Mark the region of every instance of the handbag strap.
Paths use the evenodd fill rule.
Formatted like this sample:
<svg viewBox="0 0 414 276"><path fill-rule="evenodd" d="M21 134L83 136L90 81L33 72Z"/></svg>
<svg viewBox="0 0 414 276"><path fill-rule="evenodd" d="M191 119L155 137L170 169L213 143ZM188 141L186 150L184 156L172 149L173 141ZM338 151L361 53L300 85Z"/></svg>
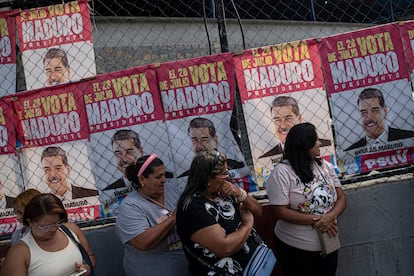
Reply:
<svg viewBox="0 0 414 276"><path fill-rule="evenodd" d="M93 265L88 253L87 252L83 246L77 241L72 233L69 229L68 227L63 224L59 227L61 228L63 232L65 232L78 247L80 251L84 262L88 264L90 268L90 276L94 276L95 274Z"/></svg>
<svg viewBox="0 0 414 276"><path fill-rule="evenodd" d="M260 236L255 229L256 228L252 228L251 233L252 236L259 246L260 245L266 245Z"/></svg>

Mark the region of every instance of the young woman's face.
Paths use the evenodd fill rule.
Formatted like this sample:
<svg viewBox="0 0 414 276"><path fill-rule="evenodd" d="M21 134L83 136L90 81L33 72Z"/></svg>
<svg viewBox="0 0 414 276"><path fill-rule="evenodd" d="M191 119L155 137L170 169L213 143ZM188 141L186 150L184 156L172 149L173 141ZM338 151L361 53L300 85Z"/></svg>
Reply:
<svg viewBox="0 0 414 276"><path fill-rule="evenodd" d="M311 159L315 159L315 158L320 156L320 145L321 143L319 139L317 137L315 145L311 148L308 151L309 156L310 154Z"/></svg>
<svg viewBox="0 0 414 276"><path fill-rule="evenodd" d="M48 214L43 216L35 221L30 221L29 224L34 235L38 240L47 240L54 236L60 225L64 223L64 222L60 217L58 214Z"/></svg>

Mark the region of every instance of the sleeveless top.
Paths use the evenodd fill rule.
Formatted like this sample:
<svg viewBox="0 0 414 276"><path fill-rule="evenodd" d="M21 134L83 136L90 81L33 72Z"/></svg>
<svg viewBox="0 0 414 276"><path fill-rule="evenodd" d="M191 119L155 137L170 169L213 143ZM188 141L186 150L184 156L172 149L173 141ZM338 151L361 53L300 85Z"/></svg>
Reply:
<svg viewBox="0 0 414 276"><path fill-rule="evenodd" d="M83 262L81 254L77 245L59 228L59 230L69 239L69 244L63 249L55 252L51 252L43 250L37 243L34 239L32 235L31 231L24 236L21 240L27 244L29 248L30 254L30 263L28 269L28 275L31 276L58 275L67 275L75 271L75 262L81 263ZM78 236L72 232L75 237Z"/></svg>

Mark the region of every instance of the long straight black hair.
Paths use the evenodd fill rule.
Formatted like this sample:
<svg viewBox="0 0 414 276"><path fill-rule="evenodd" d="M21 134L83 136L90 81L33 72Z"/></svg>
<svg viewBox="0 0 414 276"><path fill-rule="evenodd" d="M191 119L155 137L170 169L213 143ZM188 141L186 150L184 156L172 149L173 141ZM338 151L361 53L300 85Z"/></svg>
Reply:
<svg viewBox="0 0 414 276"><path fill-rule="evenodd" d="M312 169L315 160L318 165L322 165L320 159L312 159L309 153L309 149L315 146L317 141L318 137L315 126L310 123L302 123L294 126L290 129L286 139L284 150L283 159L287 159L292 167L296 174L300 179L303 183L307 183L313 180L314 176Z"/></svg>

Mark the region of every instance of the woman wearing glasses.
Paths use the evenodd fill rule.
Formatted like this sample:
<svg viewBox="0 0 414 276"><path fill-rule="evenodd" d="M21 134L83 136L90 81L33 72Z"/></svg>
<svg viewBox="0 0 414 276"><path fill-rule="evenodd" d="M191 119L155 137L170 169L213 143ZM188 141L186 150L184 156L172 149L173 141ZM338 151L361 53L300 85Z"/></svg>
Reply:
<svg viewBox="0 0 414 276"><path fill-rule="evenodd" d="M254 239L251 234L254 222L254 216L260 216L262 211L258 202L244 191L227 181L227 169L226 156L216 151L202 151L197 154L191 164L187 185L179 201L177 208L177 229L183 243L185 252L189 263L189 270L192 275L237 275L241 274L256 246Z"/></svg>
<svg viewBox="0 0 414 276"><path fill-rule="evenodd" d="M139 158L135 164L127 167L126 174L135 189L123 201L118 210L118 214L116 224L116 234L124 245L124 249L123 268L128 276L139 275L161 275L166 276L187 275L187 262L182 249L182 243L176 231L176 220L175 209L180 193L175 182L166 181L166 169L162 161L158 158L156 154L150 154Z"/></svg>
<svg viewBox="0 0 414 276"><path fill-rule="evenodd" d="M85 236L79 227L73 223L67 222L67 214L60 199L52 194L41 194L32 198L24 209L23 220L24 225L29 226L31 230L15 245L9 250L1 270L1 275L15 275L13 276L28 275L32 276L41 275L68 275L76 271L81 271L86 270L86 274L81 275L88 275L92 268L87 264L83 263L83 258L78 246L61 228L63 224L67 227L85 249L91 260L94 266L96 262Z"/></svg>

